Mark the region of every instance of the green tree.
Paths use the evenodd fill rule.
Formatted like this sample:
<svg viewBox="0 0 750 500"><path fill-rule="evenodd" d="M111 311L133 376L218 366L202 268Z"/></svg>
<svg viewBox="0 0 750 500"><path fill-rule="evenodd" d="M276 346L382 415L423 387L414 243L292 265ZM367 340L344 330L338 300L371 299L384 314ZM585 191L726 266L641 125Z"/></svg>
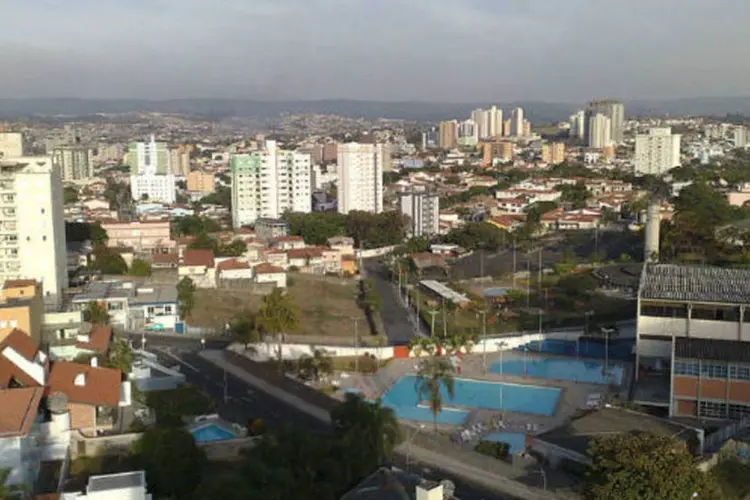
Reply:
<svg viewBox="0 0 750 500"><path fill-rule="evenodd" d="M202 249L211 250L216 252L218 248L218 241L210 236L206 232L202 232L197 234L193 240L189 243L188 248L191 249Z"/></svg>
<svg viewBox="0 0 750 500"><path fill-rule="evenodd" d="M78 191L76 188L69 186L65 186L63 192L63 199L65 205L77 203L79 200Z"/></svg>
<svg viewBox="0 0 750 500"><path fill-rule="evenodd" d="M152 268L150 263L142 259L134 258L130 268L130 274L134 276L138 276L142 277L151 276L152 272Z"/></svg>
<svg viewBox="0 0 750 500"><path fill-rule="evenodd" d="M121 275L127 273L128 267L122 255L102 245L96 245L93 254L93 260L90 265L93 270L97 270L104 274L115 275Z"/></svg>
<svg viewBox="0 0 750 500"><path fill-rule="evenodd" d="M200 199L199 203L203 205L217 205L222 206L228 209L231 209L231 188L224 186L218 186L214 192Z"/></svg>
<svg viewBox="0 0 750 500"><path fill-rule="evenodd" d="M207 414L214 411L215 405L212 399L195 386L189 385L184 385L172 390L151 391L146 393L146 405L155 412L158 426L176 426L181 427L183 423L183 417L188 417Z"/></svg>
<svg viewBox="0 0 750 500"><path fill-rule="evenodd" d="M258 318L259 324L265 333L277 337L279 343L277 353L280 370L281 368L282 352L281 345L283 334L298 328L300 320L300 312L298 306L293 301L289 295L279 288L275 288L272 292L266 295L262 298L261 305L258 312Z"/></svg>
<svg viewBox="0 0 750 500"><path fill-rule="evenodd" d="M468 250L481 250L496 251L506 240L505 232L497 227L486 222L469 222L458 228L451 230L446 236L446 241Z"/></svg>
<svg viewBox="0 0 750 500"><path fill-rule="evenodd" d="M119 370L124 374L130 373L134 357L132 351L128 342L121 338L117 338L112 342L107 359L105 363L107 367Z"/></svg>
<svg viewBox="0 0 750 500"><path fill-rule="evenodd" d="M283 215L283 219L289 223L291 235L301 236L306 243L314 245L325 245L329 238L346 234L346 215L335 212L322 212L304 213L288 212Z"/></svg>
<svg viewBox="0 0 750 500"><path fill-rule="evenodd" d="M697 469L694 457L689 452L684 443L671 436L640 432L595 439L590 446L588 452L592 462L587 473L587 479L583 497L588 500L610 499L633 500L649 499L662 500L701 498L718 499L716 485L710 476Z"/></svg>
<svg viewBox="0 0 750 500"><path fill-rule="evenodd" d="M188 316L195 306L195 296L196 286L192 280L186 276L179 282L177 286L179 315L183 320Z"/></svg>
<svg viewBox="0 0 750 500"><path fill-rule="evenodd" d="M310 380L318 383L322 378L332 375L334 370L333 360L326 350L315 348L312 355L305 355L298 360L299 373L304 380Z"/></svg>
<svg viewBox="0 0 750 500"><path fill-rule="evenodd" d="M26 484L7 485L7 481L13 469L6 468L4 469L0 469L0 500L8 500L26 498L30 490L29 486Z"/></svg>
<svg viewBox="0 0 750 500"><path fill-rule="evenodd" d="M230 331L234 340L243 344L247 351L250 345L260 342L260 325L256 314L249 310L245 310L235 315L230 325Z"/></svg>
<svg viewBox="0 0 750 500"><path fill-rule="evenodd" d="M87 305L83 312L84 320L95 325L108 325L110 320L110 315L109 315L106 303L102 303L94 301L87 302Z"/></svg>
<svg viewBox="0 0 750 500"><path fill-rule="evenodd" d="M197 216L177 217L172 223L172 231L177 236L194 236L203 233L213 233L221 230L221 226L214 220Z"/></svg>
<svg viewBox="0 0 750 500"><path fill-rule="evenodd" d="M572 185L562 184L557 186L557 188L561 193L560 201L571 204L573 209L578 209L586 207L586 201L590 198L591 194L583 181L578 181L577 183Z"/></svg>
<svg viewBox="0 0 750 500"><path fill-rule="evenodd" d="M696 218L698 223L710 227L717 227L726 223L734 218L735 210L729 203L725 195L714 188L705 183L699 182L685 187L680 191L679 195L674 201L675 210L679 213L689 213Z"/></svg>
<svg viewBox="0 0 750 500"><path fill-rule="evenodd" d="M558 282L557 286L567 295L577 297L586 296L594 292L597 286L597 280L589 273L584 273L580 274L574 274L561 278Z"/></svg>
<svg viewBox="0 0 750 500"><path fill-rule="evenodd" d="M222 244L218 245L217 252L217 256L226 257L238 257L243 255L247 251L246 245L243 241L239 240L235 240L227 244Z"/></svg>
<svg viewBox="0 0 750 500"><path fill-rule="evenodd" d="M364 400L361 396L353 394L347 394L344 402L330 412L335 434L348 444L347 449L351 455L349 461L355 469L351 475L355 477L362 476L393 459L394 450L404 440L395 414L392 409L383 406L380 401L372 403Z"/></svg>
<svg viewBox="0 0 750 500"><path fill-rule="evenodd" d="M416 381L416 390L420 400L427 400L433 415L433 421L435 430L437 433L437 418L443 407L444 396L443 390L451 401L454 396L454 379L455 369L453 365L447 358L438 356L426 359L420 365Z"/></svg>
<svg viewBox="0 0 750 500"><path fill-rule="evenodd" d="M138 468L145 470L148 480L149 490L155 498L176 499L185 499L191 496L200 483L207 461L205 454L196 444L192 436L186 429L178 427L154 427L146 430L134 444L131 452L134 462Z"/></svg>

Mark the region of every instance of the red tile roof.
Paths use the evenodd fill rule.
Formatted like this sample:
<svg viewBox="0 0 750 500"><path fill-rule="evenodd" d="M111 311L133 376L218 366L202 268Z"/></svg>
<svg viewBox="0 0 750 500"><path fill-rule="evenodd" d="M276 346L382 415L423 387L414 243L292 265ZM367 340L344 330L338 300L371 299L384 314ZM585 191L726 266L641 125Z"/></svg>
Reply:
<svg viewBox="0 0 750 500"><path fill-rule="evenodd" d="M31 388L17 388L0 390L0 408L2 408L2 412L0 412L0 437L6 437L27 435L37 414L38 408L43 395L43 389L39 387L33 387Z"/></svg>
<svg viewBox="0 0 750 500"><path fill-rule="evenodd" d="M300 236L293 235L291 236L281 236L271 239L271 242L304 242L303 238Z"/></svg>
<svg viewBox="0 0 750 500"><path fill-rule="evenodd" d="M37 284L36 280L30 279L20 279L16 280L5 280L3 287L5 289L15 288L19 288L31 286L35 286Z"/></svg>
<svg viewBox="0 0 750 500"><path fill-rule="evenodd" d="M285 270L280 267L276 266L266 263L262 263L254 267L255 274L272 274L283 273Z"/></svg>
<svg viewBox="0 0 750 500"><path fill-rule="evenodd" d="M210 268L214 268L214 254L212 250L202 249L186 249L183 254L183 261L182 265L187 266L204 266Z"/></svg>
<svg viewBox="0 0 750 500"><path fill-rule="evenodd" d="M241 262L236 259L229 259L222 262L218 264L217 269L221 271L227 270L231 270L250 269L249 263L245 262Z"/></svg>
<svg viewBox="0 0 750 500"><path fill-rule="evenodd" d="M0 387L7 388L13 379L23 386L34 387L41 386L38 382L8 358L2 354L7 347L11 348L27 360L31 362L33 361L38 351L37 347L29 336L19 329L13 329L0 344Z"/></svg>
<svg viewBox="0 0 750 500"><path fill-rule="evenodd" d="M322 252L320 249L313 247L307 247L309 248L290 249L287 253L289 259L297 259L318 258L322 257Z"/></svg>
<svg viewBox="0 0 750 500"><path fill-rule="evenodd" d="M177 253L157 253L152 256L152 263L157 264L177 264L179 259Z"/></svg>
<svg viewBox="0 0 750 500"><path fill-rule="evenodd" d="M93 325L89 335L89 342L79 342L75 345L80 349L83 349L93 351L100 353L106 353L109 348L112 336L112 327L107 325Z"/></svg>
<svg viewBox="0 0 750 500"><path fill-rule="evenodd" d="M80 403L101 406L109 406L114 407L118 406L122 373L115 369L99 367L93 367L89 365L69 362L58 361L53 363L50 372L48 384L45 393L47 395L57 392L65 394L70 402ZM79 375L83 375L83 385L76 385L75 381Z"/></svg>

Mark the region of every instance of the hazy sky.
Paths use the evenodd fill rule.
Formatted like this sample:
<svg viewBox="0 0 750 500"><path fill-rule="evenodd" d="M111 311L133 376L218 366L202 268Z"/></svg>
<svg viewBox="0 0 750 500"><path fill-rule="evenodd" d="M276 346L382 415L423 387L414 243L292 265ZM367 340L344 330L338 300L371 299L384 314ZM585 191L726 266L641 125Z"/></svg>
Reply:
<svg viewBox="0 0 750 500"><path fill-rule="evenodd" d="M750 95L750 0L165 0L0 0L2 23L0 31L0 97L112 97L119 98L240 97L266 99L354 98L391 100L508 101L526 99L574 102L594 97L647 98Z"/></svg>

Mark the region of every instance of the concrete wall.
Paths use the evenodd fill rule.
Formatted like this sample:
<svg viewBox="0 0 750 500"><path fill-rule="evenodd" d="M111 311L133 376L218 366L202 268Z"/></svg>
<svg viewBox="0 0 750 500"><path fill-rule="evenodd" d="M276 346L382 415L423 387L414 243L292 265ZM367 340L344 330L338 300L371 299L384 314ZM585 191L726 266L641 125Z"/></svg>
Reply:
<svg viewBox="0 0 750 500"><path fill-rule="evenodd" d="M121 434L117 435L94 437L88 437L84 436L79 433L72 436L70 450L72 459L82 456L93 456L99 454L116 454L125 453L129 451L135 441L141 437L140 433Z"/></svg>

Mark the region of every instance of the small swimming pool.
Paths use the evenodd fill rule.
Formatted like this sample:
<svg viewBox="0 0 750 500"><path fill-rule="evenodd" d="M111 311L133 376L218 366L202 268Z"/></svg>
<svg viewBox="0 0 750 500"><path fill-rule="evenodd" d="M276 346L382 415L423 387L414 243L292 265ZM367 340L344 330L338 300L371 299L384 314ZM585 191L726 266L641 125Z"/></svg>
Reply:
<svg viewBox="0 0 750 500"><path fill-rule="evenodd" d="M449 398L445 387L442 388L443 408L437 418L438 423L453 425L463 424L472 408L481 408L495 410L501 410L542 415L553 415L560 395L560 389L455 378L454 383L454 399ZM421 421L433 421L433 416L428 404L419 400L416 388L417 376L407 375L398 380L382 397L382 404L393 409L399 418Z"/></svg>
<svg viewBox="0 0 750 500"><path fill-rule="evenodd" d="M610 363L607 367L607 373L604 373L605 369L603 362L596 360L552 358L511 352L503 355L502 364L499 359L491 365L490 370L495 373L550 379L563 380L597 384L614 384L619 386L622 382L623 370L621 366Z"/></svg>
<svg viewBox="0 0 750 500"><path fill-rule="evenodd" d="M233 439L237 437L235 434L215 424L207 424L195 428L190 431L196 442L200 443L205 442L212 442Z"/></svg>
<svg viewBox="0 0 750 500"><path fill-rule="evenodd" d="M510 448L508 453L512 454L524 450L526 446L525 443L525 434L521 433L503 432L496 432L483 437L481 440L495 442L507 442Z"/></svg>

